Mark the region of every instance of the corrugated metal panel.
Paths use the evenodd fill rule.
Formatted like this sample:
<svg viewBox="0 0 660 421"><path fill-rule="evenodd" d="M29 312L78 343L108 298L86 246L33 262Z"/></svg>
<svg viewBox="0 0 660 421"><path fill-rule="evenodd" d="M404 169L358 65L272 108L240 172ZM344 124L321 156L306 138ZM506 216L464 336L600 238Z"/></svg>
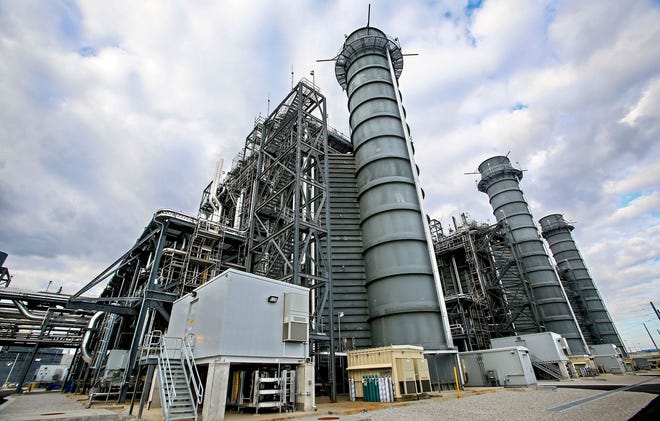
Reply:
<svg viewBox="0 0 660 421"><path fill-rule="evenodd" d="M344 315L341 319L341 335L343 350L365 348L371 347L371 337L368 319L368 303L365 285L365 276L364 261L362 253L362 236L359 225L360 215L357 198L357 185L355 175L355 164L353 155L341 155L337 154L329 156L331 218L332 236L332 273L335 317L343 311ZM337 319L335 319L335 338L339 340Z"/></svg>

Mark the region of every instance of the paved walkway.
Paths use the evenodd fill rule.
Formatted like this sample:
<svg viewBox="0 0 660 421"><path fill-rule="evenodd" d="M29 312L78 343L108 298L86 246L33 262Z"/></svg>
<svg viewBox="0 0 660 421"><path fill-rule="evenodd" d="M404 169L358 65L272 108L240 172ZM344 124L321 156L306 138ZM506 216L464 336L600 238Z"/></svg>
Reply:
<svg viewBox="0 0 660 421"><path fill-rule="evenodd" d="M17 395L12 395L6 398L8 400L0 405L0 420L7 421L55 420L108 421L115 421L120 419L120 414L116 412L103 409L87 409L81 404L63 394L58 391L53 391L49 392L35 392Z"/></svg>
<svg viewBox="0 0 660 421"><path fill-rule="evenodd" d="M445 392L435 395L430 399L419 401L389 403L349 402L347 396L340 395L338 402L329 402L327 397L318 397L317 402L317 411L310 412L276 413L265 413L257 415L250 413L235 414L231 409L226 412L226 421L254 421L296 419L300 420L337 419L345 420L384 419L390 414L390 419L416 419L420 421L431 418L437 419L428 408L437 407L438 413L443 413L449 407L457 406L458 410L467 411L458 406L468 406L471 411L482 405L490 407L499 406L491 400L499 402L505 395L511 405L529 406L531 404L515 401L526 396L533 397L542 396L547 404L537 415L542 413L551 418L553 414L544 410L557 408L561 405L570 405L571 411L577 412L581 407L589 407L589 403L583 404L577 399L584 399L589 402L609 396L617 396L621 399L634 395L638 397L634 402L628 398L619 405L630 406L632 412L622 419L627 419L633 414L641 409L653 398L653 394L624 392L614 394L595 391L548 393L553 391L566 390L565 387L576 388L589 385L630 386L642 382L646 385L660 383L660 376L649 377L636 375L606 375L591 379L585 378L555 382L538 382L540 386L512 392L503 388L470 388L460 395L468 399L457 399L456 392ZM0 421L58 420L105 420L109 421L134 419L138 409L137 401L132 416L128 416L128 404L118 405L111 402L97 402L89 409L85 409L86 397L82 395L65 395L57 391L11 395L8 401L0 405ZM162 420L162 410L157 408L145 409L143 419L151 421ZM581 419L570 417L565 411L555 414L563 419ZM610 419L601 412L595 416L582 419ZM395 411L414 411L416 415L408 414L395 415ZM554 402L548 398L566 395L565 399ZM507 415L508 419L516 419L513 413ZM463 416L453 419L467 419L466 411ZM488 419L475 417L471 414L473 419ZM597 402L603 402L608 399L602 399Z"/></svg>

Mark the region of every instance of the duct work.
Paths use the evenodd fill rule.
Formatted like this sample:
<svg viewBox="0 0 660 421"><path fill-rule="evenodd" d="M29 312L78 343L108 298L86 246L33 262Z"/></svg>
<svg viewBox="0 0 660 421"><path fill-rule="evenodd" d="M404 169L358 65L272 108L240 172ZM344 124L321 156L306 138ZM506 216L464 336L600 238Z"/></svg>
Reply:
<svg viewBox="0 0 660 421"><path fill-rule="evenodd" d="M506 156L496 156L486 160L479 165L478 170L482 176L477 189L487 194L498 222L504 222L508 229L512 244L520 258L524 273L523 277L529 282L540 318L547 331L558 333L566 339L573 354L588 354L580 329L547 253L519 184L522 177L522 171L513 167Z"/></svg>
<svg viewBox="0 0 660 421"><path fill-rule="evenodd" d="M441 350L453 347L426 220L421 201L421 191L417 182L404 112L400 101L397 82L403 68L403 57L399 43L376 28L364 26L347 37L342 50L337 57L335 71L338 82L347 93L356 170L369 314L373 346L377 347L398 344L418 345L431 350Z"/></svg>
<svg viewBox="0 0 660 421"><path fill-rule="evenodd" d="M574 227L565 221L561 214L553 214L541 218L539 222L542 229L542 235L547 241L556 263L561 278L570 303L581 327L586 341L589 345L606 344L614 344L624 353L626 352L615 326L571 234Z"/></svg>

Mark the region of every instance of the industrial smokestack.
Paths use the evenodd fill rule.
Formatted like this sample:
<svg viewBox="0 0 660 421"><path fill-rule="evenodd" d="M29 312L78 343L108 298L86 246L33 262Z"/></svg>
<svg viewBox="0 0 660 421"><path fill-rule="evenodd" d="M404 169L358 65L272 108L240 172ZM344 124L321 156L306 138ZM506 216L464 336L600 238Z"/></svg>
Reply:
<svg viewBox="0 0 660 421"><path fill-rule="evenodd" d="M478 168L482 178L478 184L478 190L487 194L498 222L504 221L509 230L511 242L520 259L524 274L531 288L541 321L545 326L546 330L560 334L566 339L573 354L588 354L584 339L564 292L535 225L527 203L518 183L522 178L522 171L513 167L506 156L496 156L483 161Z"/></svg>
<svg viewBox="0 0 660 421"><path fill-rule="evenodd" d="M571 234L574 227L566 222L561 214L551 214L540 219L542 234L548 243L556 263L570 303L581 327L588 344L614 344L624 353L626 352L615 326Z"/></svg>
<svg viewBox="0 0 660 421"><path fill-rule="evenodd" d="M363 27L348 36L336 60L335 72L338 82L347 92L355 160L368 300L373 346L405 344L416 345L432 350L441 350L453 347L434 255L415 167L412 157L412 148L397 83L403 67L403 58L399 43L375 27Z"/></svg>

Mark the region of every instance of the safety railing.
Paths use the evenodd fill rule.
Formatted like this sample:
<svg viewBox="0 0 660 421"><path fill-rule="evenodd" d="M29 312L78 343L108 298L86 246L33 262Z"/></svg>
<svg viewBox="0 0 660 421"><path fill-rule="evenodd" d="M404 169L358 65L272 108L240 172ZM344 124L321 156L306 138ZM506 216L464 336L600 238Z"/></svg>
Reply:
<svg viewBox="0 0 660 421"><path fill-rule="evenodd" d="M162 386L167 392L166 396L161 396L166 398L167 403L166 407L169 408L173 403L176 396L175 386L173 380L173 374L170 362L170 356L166 347L164 337L161 331L155 330L148 334L142 349L141 359L147 361L153 358L157 358L157 366L162 382Z"/></svg>
<svg viewBox="0 0 660 421"><path fill-rule="evenodd" d="M200 376L196 366L190 342L186 336L182 340L182 348L183 352L182 354L183 360L188 372L190 373L190 382L192 383L195 393L195 401L196 403L195 408L202 403L204 392L204 388L202 384Z"/></svg>
<svg viewBox="0 0 660 421"><path fill-rule="evenodd" d="M530 353L530 359L533 366L555 378L559 380L563 379L563 374L555 365L550 362L545 361L540 359L534 355Z"/></svg>
<svg viewBox="0 0 660 421"><path fill-rule="evenodd" d="M142 352L142 359L157 358L159 371L163 380L163 386L167 391L167 407L171 405L176 397L174 378L171 361L180 361L182 366L184 375L189 389L191 385L194 392L194 396L192 396L192 403L195 411L202 402L204 393L204 388L194 358L191 344L187 337L181 338L163 336L162 331L154 330L146 337Z"/></svg>

